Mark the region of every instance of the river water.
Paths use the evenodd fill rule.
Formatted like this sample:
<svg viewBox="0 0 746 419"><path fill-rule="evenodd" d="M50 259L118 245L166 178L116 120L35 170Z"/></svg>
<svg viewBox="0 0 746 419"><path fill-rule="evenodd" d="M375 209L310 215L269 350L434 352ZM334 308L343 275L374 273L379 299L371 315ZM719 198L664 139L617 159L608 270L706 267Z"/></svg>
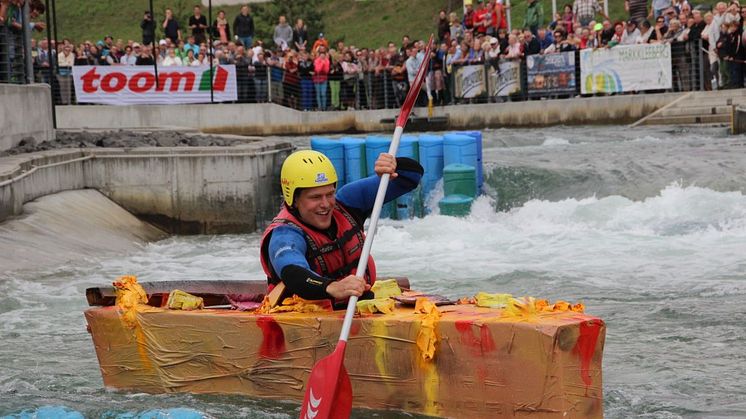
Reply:
<svg viewBox="0 0 746 419"><path fill-rule="evenodd" d="M715 418L746 417L746 194L746 148L742 137L724 137L722 129L673 130L657 128L596 127L574 128L557 127L538 130L497 130L484 133L489 196L478 199L469 218L459 219L435 215L411 221L383 221L373 248L381 272L408 276L415 288L456 297L487 291L585 302L587 312L605 319L608 328L604 357L604 394L606 418ZM95 417L231 417L276 418L297 417L297 405L235 397L192 395L151 395L113 392L103 389L95 354L83 317L85 287L108 284L120 274L136 274L142 282L170 279L261 279L258 257L259 234L227 236L175 237L151 244L132 254L78 262L46 271L0 272L0 415L44 414ZM356 412L357 417L369 417L371 412Z"/></svg>

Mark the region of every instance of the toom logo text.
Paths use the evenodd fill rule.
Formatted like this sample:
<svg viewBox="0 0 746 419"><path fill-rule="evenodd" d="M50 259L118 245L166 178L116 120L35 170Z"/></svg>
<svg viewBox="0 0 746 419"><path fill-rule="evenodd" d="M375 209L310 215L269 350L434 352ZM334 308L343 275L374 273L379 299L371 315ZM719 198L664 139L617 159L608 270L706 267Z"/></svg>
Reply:
<svg viewBox="0 0 746 419"><path fill-rule="evenodd" d="M113 105L148 104L209 103L211 99L210 83L211 77L210 67L159 67L157 77L153 68L149 66L73 66L73 76L76 95L78 103L93 103ZM236 73L234 65L222 65L213 68L212 85L213 98L214 102L237 101Z"/></svg>

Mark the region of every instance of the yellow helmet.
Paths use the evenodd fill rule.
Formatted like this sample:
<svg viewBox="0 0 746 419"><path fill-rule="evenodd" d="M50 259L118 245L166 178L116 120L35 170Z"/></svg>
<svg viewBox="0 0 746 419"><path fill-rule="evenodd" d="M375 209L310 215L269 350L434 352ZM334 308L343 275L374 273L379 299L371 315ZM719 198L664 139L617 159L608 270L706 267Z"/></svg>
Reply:
<svg viewBox="0 0 746 419"><path fill-rule="evenodd" d="M324 186L336 183L338 179L335 168L330 160L323 154L317 151L311 150L301 150L293 153L287 157L282 166L281 173L281 181L283 197L288 206L292 206L295 192L298 188L307 188Z"/></svg>

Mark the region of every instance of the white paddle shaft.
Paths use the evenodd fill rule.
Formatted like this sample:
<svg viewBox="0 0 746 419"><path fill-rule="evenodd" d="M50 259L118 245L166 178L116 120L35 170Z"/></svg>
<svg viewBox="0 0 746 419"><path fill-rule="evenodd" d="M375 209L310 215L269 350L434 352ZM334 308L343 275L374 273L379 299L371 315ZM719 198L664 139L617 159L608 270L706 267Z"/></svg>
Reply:
<svg viewBox="0 0 746 419"><path fill-rule="evenodd" d="M355 275L360 277L364 277L366 273L368 260L376 230L390 178L390 174L382 174L380 181L371 215L370 222ZM340 340L347 341L349 336L352 321L356 310L357 296L350 296L345 316L340 335ZM397 151L401 136L404 130L404 126L396 126L388 153L395 156Z"/></svg>

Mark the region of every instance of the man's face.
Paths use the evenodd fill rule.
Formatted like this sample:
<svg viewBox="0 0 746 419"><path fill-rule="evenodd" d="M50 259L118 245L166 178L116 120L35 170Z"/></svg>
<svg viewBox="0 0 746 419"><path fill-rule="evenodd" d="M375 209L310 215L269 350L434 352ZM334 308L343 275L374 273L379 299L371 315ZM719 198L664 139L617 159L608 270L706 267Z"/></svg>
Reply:
<svg viewBox="0 0 746 419"><path fill-rule="evenodd" d="M172 10L168 9L166 11L166 16L167 18L171 18L173 14Z"/></svg>
<svg viewBox="0 0 746 419"><path fill-rule="evenodd" d="M318 187L303 189L297 196L294 204L297 209L302 220L313 227L324 230L330 227L332 219L332 210L335 204L336 185L327 185Z"/></svg>
<svg viewBox="0 0 746 419"><path fill-rule="evenodd" d="M279 22L280 24L284 24L286 23L286 19L285 16L280 16L279 18Z"/></svg>
<svg viewBox="0 0 746 419"><path fill-rule="evenodd" d="M248 15L249 11L249 10L248 6L245 6L241 7L241 13L244 15Z"/></svg>
<svg viewBox="0 0 746 419"><path fill-rule="evenodd" d="M194 12L195 16L200 16L201 14L201 8L199 7L194 7Z"/></svg>

